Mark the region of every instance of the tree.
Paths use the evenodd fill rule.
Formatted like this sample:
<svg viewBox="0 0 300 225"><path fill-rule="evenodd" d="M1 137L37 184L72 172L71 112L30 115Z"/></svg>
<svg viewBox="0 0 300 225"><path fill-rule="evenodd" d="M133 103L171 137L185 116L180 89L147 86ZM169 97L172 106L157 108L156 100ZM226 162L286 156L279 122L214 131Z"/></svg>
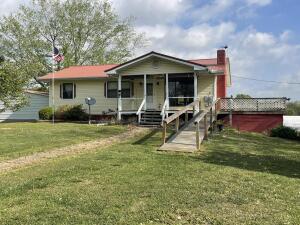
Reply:
<svg viewBox="0 0 300 225"><path fill-rule="evenodd" d="M235 98L252 98L250 95L246 94L237 94Z"/></svg>
<svg viewBox="0 0 300 225"><path fill-rule="evenodd" d="M287 104L286 114L289 115L300 116L300 101L294 101L296 102L291 102Z"/></svg>
<svg viewBox="0 0 300 225"><path fill-rule="evenodd" d="M54 45L60 49L65 58L64 62L59 65L55 65L56 70L73 65L116 63L120 63L126 61L133 55L135 50L143 46L144 42L143 35L136 32L133 27L131 18L121 19L117 15L112 8L109 2L105 0L98 1L94 0L68 0L64 1L54 0L34 0L30 6L21 6L15 14L0 19L0 55L3 56L10 65L10 70L14 64L17 70L22 71L23 76L29 80L24 80L24 87L31 79L35 79L38 83L37 77L44 75L52 70L52 62L51 58L52 50ZM11 76L15 76L14 72Z"/></svg>
<svg viewBox="0 0 300 225"><path fill-rule="evenodd" d="M24 84L28 79L22 70L21 70L12 63L6 62L1 62L0 65L0 101L4 103L4 108L1 108L0 111L4 110L7 108L14 110L16 110L23 106L27 103L27 99L24 93Z"/></svg>
<svg viewBox="0 0 300 225"><path fill-rule="evenodd" d="M2 64L5 60L4 56L0 55L0 64Z"/></svg>

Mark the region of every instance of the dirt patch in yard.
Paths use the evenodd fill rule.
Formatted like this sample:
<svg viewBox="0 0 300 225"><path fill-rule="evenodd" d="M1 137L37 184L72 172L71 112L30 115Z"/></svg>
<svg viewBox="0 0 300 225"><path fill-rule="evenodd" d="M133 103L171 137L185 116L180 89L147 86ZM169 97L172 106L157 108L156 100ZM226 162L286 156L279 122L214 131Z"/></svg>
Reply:
<svg viewBox="0 0 300 225"><path fill-rule="evenodd" d="M46 160L62 156L74 155L76 154L94 151L99 148L104 148L112 145L118 143L124 142L129 139L147 132L150 129L139 127L130 127L129 130L121 134L110 137L78 144L60 148L57 148L44 152L35 153L31 155L18 158L1 162L0 165L0 172L5 172L14 169L26 166Z"/></svg>

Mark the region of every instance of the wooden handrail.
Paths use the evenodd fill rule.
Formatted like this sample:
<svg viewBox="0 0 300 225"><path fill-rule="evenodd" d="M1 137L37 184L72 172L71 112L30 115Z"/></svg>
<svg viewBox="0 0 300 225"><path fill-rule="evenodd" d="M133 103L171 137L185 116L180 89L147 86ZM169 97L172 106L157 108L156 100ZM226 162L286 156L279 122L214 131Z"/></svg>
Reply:
<svg viewBox="0 0 300 225"><path fill-rule="evenodd" d="M207 114L210 113L210 118L209 122L211 127L213 123L213 107L216 115L217 108L217 104L219 100L220 99L216 99L216 100L212 102L213 103L202 112L194 116L194 122L196 126L196 145L198 150L200 147L200 129L199 125L200 121L204 119L204 123L205 129L204 128L205 135L204 133L204 138L207 139L208 135L208 130L209 126L207 124ZM180 131L179 130L179 116L185 113L192 107L193 107L193 111L195 111L195 106L201 102L199 100L195 100L195 101L186 106L181 110L175 113L169 117L164 120L162 124L163 128L162 137L162 141L163 145L166 141L167 133L167 125L173 121L176 120L175 127L176 132ZM186 113L185 118L185 122L187 125L188 116ZM199 108L200 110L200 106L199 104Z"/></svg>
<svg viewBox="0 0 300 225"><path fill-rule="evenodd" d="M204 110L201 114L200 113L194 121L194 124L196 124L200 122L208 112L207 110Z"/></svg>
<svg viewBox="0 0 300 225"><path fill-rule="evenodd" d="M195 100L195 101L186 106L181 110L175 113L169 117L163 120L162 123L163 130L162 135L162 144L164 144L166 140L167 134L167 125L173 121L174 120L176 120L175 127L176 132L180 131L179 130L180 121L179 120L180 115L181 115L187 112L190 108L191 107L193 107L193 111L195 111L195 107L198 103L198 106L200 102L199 100ZM186 123L187 121L187 114L185 117ZM200 106L199 107L200 109Z"/></svg>
<svg viewBox="0 0 300 225"><path fill-rule="evenodd" d="M194 107L198 104L199 104L200 101L199 100L195 100L195 101L186 106L181 110L175 113L169 117L164 120L163 123L168 124L175 120L176 119L181 115L185 113L187 111L192 107Z"/></svg>
<svg viewBox="0 0 300 225"><path fill-rule="evenodd" d="M217 100L213 101L211 105L204 110L201 114L196 117L198 118L195 118L194 123L196 124L200 122L205 116L207 113L211 111L214 106L218 103L219 99L215 99Z"/></svg>

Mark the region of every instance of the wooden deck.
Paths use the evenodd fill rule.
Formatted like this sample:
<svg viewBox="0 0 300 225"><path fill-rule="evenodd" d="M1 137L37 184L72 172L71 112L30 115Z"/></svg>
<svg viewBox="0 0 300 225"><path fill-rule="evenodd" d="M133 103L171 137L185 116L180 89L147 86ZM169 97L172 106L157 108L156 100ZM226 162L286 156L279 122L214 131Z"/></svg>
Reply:
<svg viewBox="0 0 300 225"><path fill-rule="evenodd" d="M196 140L196 127L194 124L194 120L192 120L188 122L188 124L183 127L175 134L164 144L157 150L164 151L169 151L193 153L193 152L197 151ZM200 122L200 143L203 141L204 137L204 123L203 120L201 124Z"/></svg>

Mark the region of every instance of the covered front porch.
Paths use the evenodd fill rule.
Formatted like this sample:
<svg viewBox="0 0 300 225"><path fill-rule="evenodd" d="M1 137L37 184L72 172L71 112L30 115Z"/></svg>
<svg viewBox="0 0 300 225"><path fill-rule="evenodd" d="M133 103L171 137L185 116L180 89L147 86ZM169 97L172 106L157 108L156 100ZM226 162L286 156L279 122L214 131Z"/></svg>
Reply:
<svg viewBox="0 0 300 225"><path fill-rule="evenodd" d="M131 76L121 75L118 76L118 119L122 120L122 115L135 114L138 116L138 122L140 122L142 114L148 111L156 112L160 114L162 119L179 110L196 100L200 100L198 94L198 78L199 74L195 73L181 73L171 74L165 73L167 74L148 74ZM196 107L196 112L200 111L199 107ZM210 98L213 99L213 93ZM190 111L192 113L192 107Z"/></svg>
<svg viewBox="0 0 300 225"><path fill-rule="evenodd" d="M207 67L198 64L153 52L116 67L108 71L107 73L118 79L117 84L117 116L118 120L122 120L122 115L137 115L139 124L143 114L150 111L152 115L160 116L160 121L177 111L197 100L202 103L193 109L189 109L189 113L197 113L203 107L213 101L216 96L216 77L217 73L212 72Z"/></svg>

